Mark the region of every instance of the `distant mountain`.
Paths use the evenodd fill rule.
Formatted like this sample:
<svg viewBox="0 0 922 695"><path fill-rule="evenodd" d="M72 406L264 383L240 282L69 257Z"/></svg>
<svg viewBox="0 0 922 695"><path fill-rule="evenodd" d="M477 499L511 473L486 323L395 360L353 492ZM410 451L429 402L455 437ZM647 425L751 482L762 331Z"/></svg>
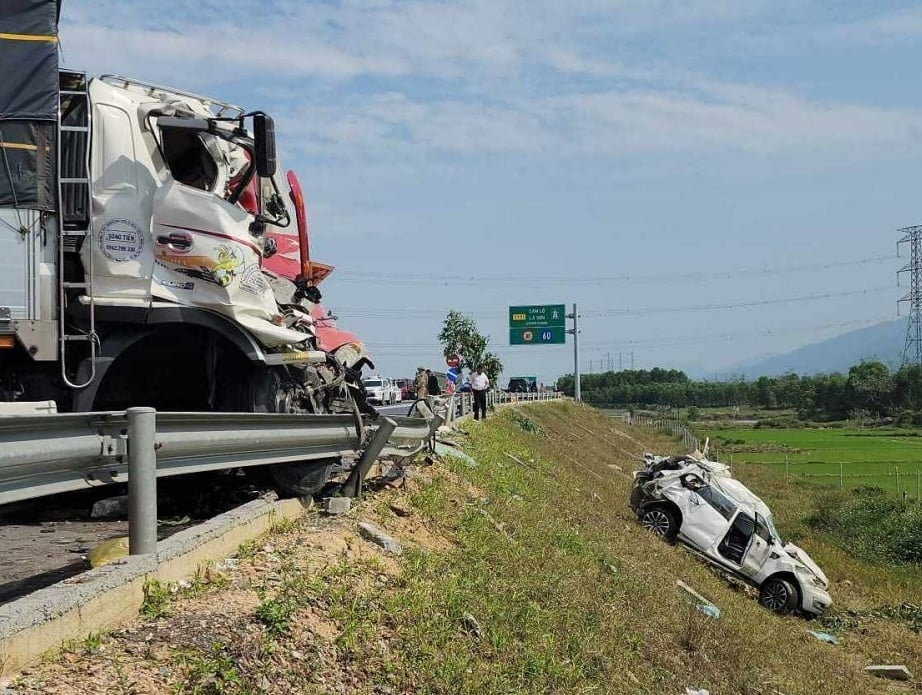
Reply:
<svg viewBox="0 0 922 695"><path fill-rule="evenodd" d="M750 380L762 376L775 376L790 372L801 375L834 372L846 373L850 366L864 359L877 359L893 367L899 366L905 341L906 323L905 319L873 325L802 347L787 353L741 364L721 372L719 378L742 376Z"/></svg>

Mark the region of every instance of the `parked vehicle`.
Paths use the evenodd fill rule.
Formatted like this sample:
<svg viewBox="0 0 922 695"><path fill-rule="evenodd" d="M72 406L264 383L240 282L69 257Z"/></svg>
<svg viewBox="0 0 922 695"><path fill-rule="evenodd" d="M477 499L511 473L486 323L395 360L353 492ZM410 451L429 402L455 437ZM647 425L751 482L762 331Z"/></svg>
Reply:
<svg viewBox="0 0 922 695"><path fill-rule="evenodd" d="M401 396L401 400L410 400L413 396L412 386L413 386L412 380L404 378L399 378L394 380L396 385L400 390Z"/></svg>
<svg viewBox="0 0 922 695"><path fill-rule="evenodd" d="M4 40L4 79L0 85L5 167L0 167L0 226L17 231L0 235L4 271L0 278L0 403L54 401L59 411L115 410L141 404L164 410L310 413L321 414L370 411L362 396L361 369L372 364L360 339L337 328L321 304L320 284L333 269L310 258L305 202L295 173L280 174L273 119L264 112L114 74L88 79L84 73L58 69L57 0L35 0L6 15L5 31L37 36L42 40ZM336 461L320 460L269 467L277 485L289 494L309 494L324 483Z"/></svg>
<svg viewBox="0 0 922 695"><path fill-rule="evenodd" d="M401 402L402 398L400 389L392 379L385 377L377 376L373 376L362 380L365 388L367 400L371 403L387 406Z"/></svg>
<svg viewBox="0 0 922 695"><path fill-rule="evenodd" d="M537 377L511 377L506 391L510 393L528 393L537 392Z"/></svg>
<svg viewBox="0 0 922 695"><path fill-rule="evenodd" d="M812 615L820 615L832 605L827 577L806 552L790 543L784 543L774 525L770 511L764 502L739 481L731 477L727 467L700 456L659 457L645 454L645 469L636 472L629 502L642 526L665 540L681 542L706 561L759 589L759 603L776 612L802 611Z"/></svg>

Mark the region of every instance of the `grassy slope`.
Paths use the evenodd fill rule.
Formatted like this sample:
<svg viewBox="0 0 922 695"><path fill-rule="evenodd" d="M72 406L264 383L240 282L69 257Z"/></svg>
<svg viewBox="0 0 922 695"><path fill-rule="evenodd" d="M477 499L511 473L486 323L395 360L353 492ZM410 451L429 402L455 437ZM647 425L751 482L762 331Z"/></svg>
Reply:
<svg viewBox="0 0 922 695"><path fill-rule="evenodd" d="M922 637L892 619L868 617L844 625L840 646L825 645L805 635L812 625L799 618L773 616L685 552L641 532L626 506L630 472L640 450L676 448L675 443L638 430L622 432L598 413L571 403L520 407L548 436L526 431L509 410L483 424L472 424L466 450L478 459L476 469L457 462L430 470L407 490L383 493L362 504L359 516L375 518L411 547L398 561L368 553L348 528L332 539L315 516L275 536L259 551L247 547L238 576L171 602L171 615L89 645L80 646L23 679L43 692L72 692L49 686L83 678L82 693L94 677L135 686L136 692L254 693L271 682L274 692L513 693L683 693L686 686L710 688L711 693L892 693L887 683L865 677L861 667L872 662L906 663L914 672L922 672ZM902 601L922 602L922 575L917 571L890 572L858 563L820 537L800 541L831 575L834 596L844 607L861 610ZM782 489L757 466L743 466L740 474L773 504L784 532L800 534L805 492ZM674 589L677 578L687 582L722 608L723 616L714 622L689 607Z"/></svg>

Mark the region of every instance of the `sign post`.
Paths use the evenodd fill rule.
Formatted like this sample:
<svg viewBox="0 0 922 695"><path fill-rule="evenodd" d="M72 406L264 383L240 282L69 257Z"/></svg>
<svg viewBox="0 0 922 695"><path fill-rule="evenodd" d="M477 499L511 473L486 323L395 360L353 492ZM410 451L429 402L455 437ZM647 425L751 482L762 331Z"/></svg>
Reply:
<svg viewBox="0 0 922 695"><path fill-rule="evenodd" d="M573 328L566 331L573 334L574 338L573 342L574 346L574 398L576 402L581 402L581 385L579 359L579 328L578 324L579 316L576 302L573 303L573 313L566 316L573 321Z"/></svg>

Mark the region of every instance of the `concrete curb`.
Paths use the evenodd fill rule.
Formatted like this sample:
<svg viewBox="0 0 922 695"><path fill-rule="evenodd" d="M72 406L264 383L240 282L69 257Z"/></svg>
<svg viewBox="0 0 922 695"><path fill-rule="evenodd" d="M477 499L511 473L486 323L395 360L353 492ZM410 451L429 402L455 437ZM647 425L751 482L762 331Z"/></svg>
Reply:
<svg viewBox="0 0 922 695"><path fill-rule="evenodd" d="M0 678L13 675L68 640L83 639L91 633L114 628L136 620L143 600L144 583L151 579L169 583L193 575L203 565L235 554L240 543L264 535L276 522L301 517L309 500L278 500L271 496L265 496L215 517L199 525L182 531L158 543L156 559L153 555L132 556L67 579L0 607Z"/></svg>

